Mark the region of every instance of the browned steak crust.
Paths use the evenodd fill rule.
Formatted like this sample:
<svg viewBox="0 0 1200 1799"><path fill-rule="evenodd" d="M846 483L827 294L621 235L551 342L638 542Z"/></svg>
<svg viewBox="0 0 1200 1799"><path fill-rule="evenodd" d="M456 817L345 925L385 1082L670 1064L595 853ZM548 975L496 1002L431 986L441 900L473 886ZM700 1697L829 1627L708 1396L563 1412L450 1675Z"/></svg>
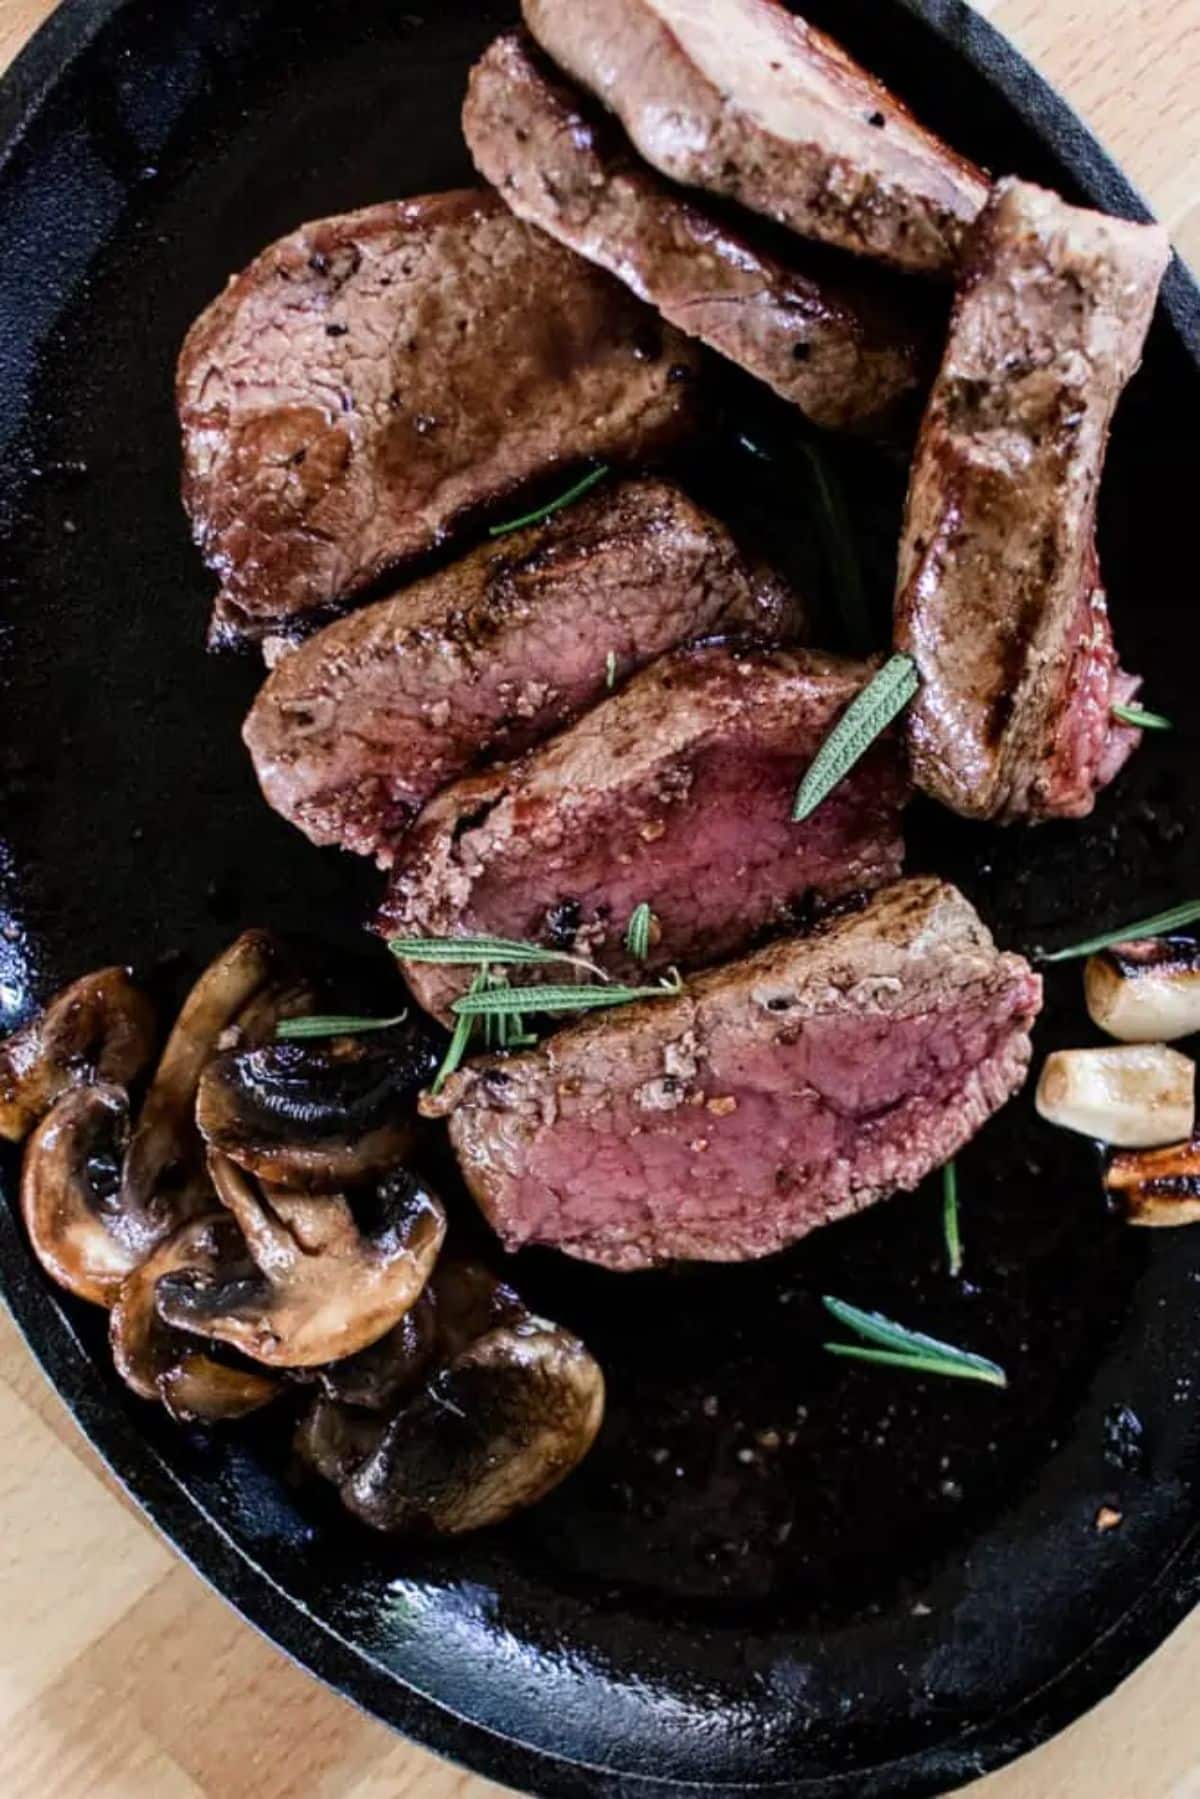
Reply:
<svg viewBox="0 0 1200 1799"><path fill-rule="evenodd" d="M569 720L662 652L690 639L729 632L768 642L795 638L803 628L802 607L783 581L746 563L727 530L667 481L647 477L606 487L546 521L482 546L446 569L326 627L283 659L262 688L243 731L268 802L320 844L334 843L390 861L392 846L432 794L492 754L517 755Z"/></svg>
<svg viewBox="0 0 1200 1799"><path fill-rule="evenodd" d="M966 816L1004 820L1084 816L1138 739L1113 720L1110 708L1135 686L1118 668L1095 551L1096 499L1114 407L1138 362L1169 251L1165 231L1068 206L1054 194L1025 183L1007 180L998 187L972 238L945 356L927 411L912 472L899 572L895 644L915 658L923 684L908 717L915 779L926 792Z"/></svg>
<svg viewBox="0 0 1200 1799"><path fill-rule="evenodd" d="M222 582L213 636L256 636L303 621L444 539L462 514L500 498L538 473L593 457L636 460L678 436L688 423L697 351L617 282L515 218L491 192L466 190L383 205L305 226L264 251L199 318L184 344L176 381L185 452L184 496L199 546Z"/></svg>
<svg viewBox="0 0 1200 1799"><path fill-rule="evenodd" d="M877 426L920 385L930 346L904 283L794 238L782 254L749 219L739 225L710 201L671 186L638 159L617 125L555 73L524 33L497 38L473 70L463 116L464 133L478 168L516 213L620 278L673 324L746 369L824 428Z"/></svg>
<svg viewBox="0 0 1200 1799"><path fill-rule="evenodd" d="M634 1269L675 1258L733 1261L770 1254L824 1224L914 1185L954 1154L1022 1083L1030 1056L1029 1028L1040 1006L1040 981L1019 957L1001 954L963 896L934 878L918 878L887 887L862 911L809 938L786 940L689 982L684 994L597 1015L552 1036L534 1052L485 1059L454 1075L441 1096L422 1102L429 1115L448 1115L451 1138L467 1183L508 1247L545 1243L615 1269Z"/></svg>
<svg viewBox="0 0 1200 1799"><path fill-rule="evenodd" d="M806 236L910 270L945 273L954 268L966 229L984 204L988 186L982 172L926 131L901 102L832 41L772 0L558 0L523 0L524 21L553 59L616 113L642 156L668 178L730 197Z"/></svg>

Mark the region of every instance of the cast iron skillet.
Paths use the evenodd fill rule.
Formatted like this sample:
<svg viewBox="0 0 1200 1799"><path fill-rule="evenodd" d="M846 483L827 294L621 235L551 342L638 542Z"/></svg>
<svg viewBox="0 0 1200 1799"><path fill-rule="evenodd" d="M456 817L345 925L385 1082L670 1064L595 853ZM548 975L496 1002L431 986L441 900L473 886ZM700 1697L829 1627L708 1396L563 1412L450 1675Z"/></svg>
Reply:
<svg viewBox="0 0 1200 1799"><path fill-rule="evenodd" d="M390 1545L360 1533L287 1478L286 1428L257 1420L219 1435L178 1431L115 1382L98 1313L61 1300L32 1262L11 1209L0 1205L0 1273L11 1310L83 1428L159 1526L220 1592L304 1665L396 1727L496 1778L544 1795L772 1791L823 1798L941 1793L1035 1744L1103 1695L1178 1622L1200 1588L1197 1292L1200 1232L1132 1234L1106 1214L1090 1147L1038 1125L1027 1098L1011 1106L961 1160L968 1278L945 1277L935 1191L898 1200L765 1266L615 1278L547 1256L525 1256L515 1274L533 1302L581 1330L606 1364L613 1399L601 1444L579 1476L528 1519L447 1548ZM454 0L404 13L394 0L65 0L0 93L0 584L0 1024L11 1024L68 977L128 957L169 998L241 924L260 922L343 946L376 1003L395 975L358 931L377 881L349 858L316 852L264 809L236 734L256 669L201 653L210 582L191 549L178 504L171 370L185 327L231 269L300 220L469 178L456 115L468 62L512 10ZM1086 825L1001 834L918 815L911 861L958 878L1005 942L1027 949L1200 892L1190 728L1148 745ZM1194 588L1198 295L1174 265L1144 367L1122 408L1105 490L1101 534L1119 641L1156 707L1190 718L1200 640ZM809 8L951 140L998 171L1016 170L1122 214L1141 204L1070 113L990 29L953 0L815 0ZM836 1292L999 1356L1013 1375L1008 1395L847 1367L821 1355L820 1292ZM688 478L792 548L813 536L787 449L767 482L729 446L748 395L732 382L719 432L691 461ZM903 477L898 463L845 455L882 624ZM1039 1046L1086 1040L1074 969L1054 974ZM1102 1504L1123 1513L1119 1530L1096 1532Z"/></svg>

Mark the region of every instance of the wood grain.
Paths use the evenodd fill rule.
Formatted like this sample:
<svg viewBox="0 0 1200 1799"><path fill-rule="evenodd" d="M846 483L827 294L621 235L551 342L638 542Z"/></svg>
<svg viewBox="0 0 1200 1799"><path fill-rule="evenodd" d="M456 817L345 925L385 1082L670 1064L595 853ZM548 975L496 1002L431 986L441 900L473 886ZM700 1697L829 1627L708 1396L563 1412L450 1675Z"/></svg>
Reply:
<svg viewBox="0 0 1200 1799"><path fill-rule="evenodd" d="M357 1713L274 1652L180 1564L113 1486L44 1382L8 1321L0 1316L0 1632L0 1794L6 1799L438 1799L487 1799L501 1789L440 1763ZM980 6L1065 92L1147 196L1194 267L1200 264L1200 0L980 0ZM1117 1694L1050 1745L972 1789L972 1799L1200 1799L1200 1612ZM0 0L0 68L50 11L54 0Z"/></svg>

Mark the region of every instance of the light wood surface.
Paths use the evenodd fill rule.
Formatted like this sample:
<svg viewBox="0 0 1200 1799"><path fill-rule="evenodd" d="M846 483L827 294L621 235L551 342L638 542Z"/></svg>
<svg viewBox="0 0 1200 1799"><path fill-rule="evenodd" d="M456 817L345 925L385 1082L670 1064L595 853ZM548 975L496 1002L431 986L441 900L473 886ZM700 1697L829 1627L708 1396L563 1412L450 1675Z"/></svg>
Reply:
<svg viewBox="0 0 1200 1799"><path fill-rule="evenodd" d="M119 1495L41 1377L8 1321L0 1316L0 1799L425 1799L487 1799L501 1789L442 1764L358 1714L272 1650L199 1582ZM1200 0L981 0L981 7L1065 93L1144 191L1193 267L1200 267ZM971 1799L1200 1799L1200 1612L1112 1698L1051 1744L973 1789ZM51 9L54 0L0 0L0 68Z"/></svg>

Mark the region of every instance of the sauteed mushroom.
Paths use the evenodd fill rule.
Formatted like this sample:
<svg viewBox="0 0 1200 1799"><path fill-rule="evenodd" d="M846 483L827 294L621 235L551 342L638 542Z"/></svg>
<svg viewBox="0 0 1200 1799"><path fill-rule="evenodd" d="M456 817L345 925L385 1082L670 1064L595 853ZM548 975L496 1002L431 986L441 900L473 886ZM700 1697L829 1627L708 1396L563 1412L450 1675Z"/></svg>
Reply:
<svg viewBox="0 0 1200 1799"><path fill-rule="evenodd" d="M339 1404L378 1413L393 1406L419 1383L435 1351L436 1311L433 1295L427 1287L412 1307L389 1332L374 1343L352 1355L312 1370L325 1396Z"/></svg>
<svg viewBox="0 0 1200 1799"><path fill-rule="evenodd" d="M126 968L110 967L85 976L57 994L44 1011L0 1045L0 1136L17 1143L28 1134L65 1091L85 1085L128 1086L148 1064L154 1050L155 1020L152 1003L133 983Z"/></svg>
<svg viewBox="0 0 1200 1799"><path fill-rule="evenodd" d="M530 1314L514 1288L501 1281L481 1262L473 1259L447 1257L439 1263L431 1283L436 1309L436 1344L439 1361L451 1360L484 1334L500 1326L525 1320Z"/></svg>
<svg viewBox="0 0 1200 1799"><path fill-rule="evenodd" d="M158 1314L167 1324L225 1342L271 1367L312 1367L351 1355L386 1334L416 1302L434 1265L445 1231L445 1215L439 1201L404 1170L388 1176L368 1194L356 1197L357 1215L345 1195L300 1196L277 1189L261 1189L234 1163L214 1152L209 1164L218 1193L241 1227L255 1272L232 1279L198 1269L166 1274L155 1289Z"/></svg>
<svg viewBox="0 0 1200 1799"><path fill-rule="evenodd" d="M129 1102L123 1089L108 1083L73 1089L63 1094L35 1130L26 1147L20 1191L21 1210L34 1251L52 1280L83 1299L111 1307L125 1277L149 1252L161 1233L158 1219L151 1210L125 1208L121 1195L121 1168L129 1133Z"/></svg>
<svg viewBox="0 0 1200 1799"><path fill-rule="evenodd" d="M129 1212L147 1209L151 1196L172 1182L180 1190L173 1225L206 1202L208 1193L195 1119L196 1092L203 1069L222 1045L228 1031L249 1029L266 1032L279 1018L308 1008L308 991L298 983L283 948L265 931L246 931L207 968L189 995L172 1030L130 1144L122 1179L122 1206Z"/></svg>
<svg viewBox="0 0 1200 1799"><path fill-rule="evenodd" d="M437 1067L438 1053L424 1031L408 1026L370 1041L344 1037L323 1045L309 1042L274 1043L217 1057L206 1069L200 1083L196 1116L201 1133L210 1145L269 1184L299 1191L333 1191L380 1176L410 1153L417 1125L412 1101Z"/></svg>
<svg viewBox="0 0 1200 1799"><path fill-rule="evenodd" d="M375 1412L338 1403L321 1394L314 1400L297 1427L293 1445L296 1454L305 1465L331 1484L339 1486L376 1450L386 1421Z"/></svg>
<svg viewBox="0 0 1200 1799"><path fill-rule="evenodd" d="M388 1532L412 1530L457 1534L495 1523L542 1498L582 1460L597 1435L604 1409L604 1383L599 1367L577 1337L533 1316L485 1333L432 1378L421 1395L391 1420L373 1451L354 1468L340 1488L344 1505L365 1523Z"/></svg>
<svg viewBox="0 0 1200 1799"><path fill-rule="evenodd" d="M148 1400L161 1400L178 1420L211 1422L241 1417L271 1402L281 1390L280 1381L258 1369L241 1368L219 1361L188 1336L164 1325L155 1311L156 1282L166 1273L187 1269L219 1271L229 1278L251 1271L245 1245L234 1219L227 1213L213 1213L183 1225L125 1279L110 1317L110 1342L117 1371L137 1395Z"/></svg>

